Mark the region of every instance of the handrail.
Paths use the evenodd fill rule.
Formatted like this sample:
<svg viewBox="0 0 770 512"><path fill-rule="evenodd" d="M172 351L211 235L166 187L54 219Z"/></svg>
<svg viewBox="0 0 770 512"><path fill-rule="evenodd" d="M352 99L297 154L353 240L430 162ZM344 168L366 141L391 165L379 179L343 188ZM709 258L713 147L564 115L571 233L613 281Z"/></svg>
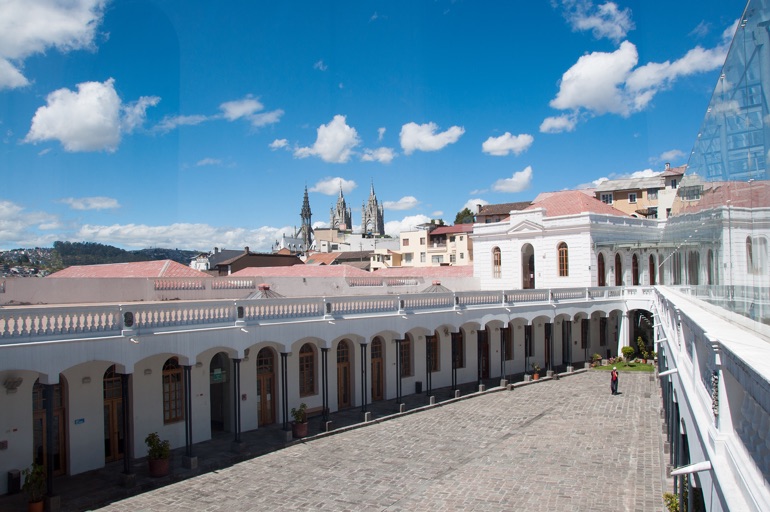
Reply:
<svg viewBox="0 0 770 512"><path fill-rule="evenodd" d="M251 323L263 321L351 317L357 315L388 314L402 314L419 311L469 309L494 306L514 306L526 304L564 302L582 302L600 300L616 300L628 294L637 294L639 289L618 288L580 288L476 291L393 295L350 295L346 296L228 300L145 302L141 303L58 306L15 306L0 308L0 345L64 337L131 335L141 331L171 329L198 328L202 325L211 326L235 325L236 321Z"/></svg>

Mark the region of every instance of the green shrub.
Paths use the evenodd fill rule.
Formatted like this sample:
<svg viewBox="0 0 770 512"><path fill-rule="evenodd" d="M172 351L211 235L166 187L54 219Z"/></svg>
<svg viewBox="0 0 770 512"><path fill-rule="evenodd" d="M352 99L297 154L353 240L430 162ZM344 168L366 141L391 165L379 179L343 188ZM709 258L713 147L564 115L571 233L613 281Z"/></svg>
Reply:
<svg viewBox="0 0 770 512"><path fill-rule="evenodd" d="M623 356L626 361L631 361L633 358L635 353L635 349L633 347L627 346L621 349Z"/></svg>
<svg viewBox="0 0 770 512"><path fill-rule="evenodd" d="M672 493L666 492L663 496L664 503L668 512L679 512L679 504L678 495Z"/></svg>

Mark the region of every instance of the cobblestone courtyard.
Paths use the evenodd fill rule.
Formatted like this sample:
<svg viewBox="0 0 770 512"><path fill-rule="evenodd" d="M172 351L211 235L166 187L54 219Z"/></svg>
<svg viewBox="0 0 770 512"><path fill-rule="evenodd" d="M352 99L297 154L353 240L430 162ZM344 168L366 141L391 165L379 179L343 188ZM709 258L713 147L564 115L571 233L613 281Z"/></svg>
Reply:
<svg viewBox="0 0 770 512"><path fill-rule="evenodd" d="M120 501L103 509L113 511L197 510L214 511L277 510L453 510L646 511L663 510L665 460L657 389L652 374L621 374L620 396L610 395L608 373L593 371L454 402L428 410L326 437L313 439L239 464Z"/></svg>

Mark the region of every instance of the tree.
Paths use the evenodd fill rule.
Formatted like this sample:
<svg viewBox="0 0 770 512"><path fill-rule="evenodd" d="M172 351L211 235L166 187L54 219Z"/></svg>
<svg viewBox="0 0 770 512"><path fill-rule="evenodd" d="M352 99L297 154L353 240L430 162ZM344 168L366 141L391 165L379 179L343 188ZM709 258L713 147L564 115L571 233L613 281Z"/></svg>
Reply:
<svg viewBox="0 0 770 512"><path fill-rule="evenodd" d="M470 223L474 222L474 214L467 207L457 213L454 224L461 224Z"/></svg>

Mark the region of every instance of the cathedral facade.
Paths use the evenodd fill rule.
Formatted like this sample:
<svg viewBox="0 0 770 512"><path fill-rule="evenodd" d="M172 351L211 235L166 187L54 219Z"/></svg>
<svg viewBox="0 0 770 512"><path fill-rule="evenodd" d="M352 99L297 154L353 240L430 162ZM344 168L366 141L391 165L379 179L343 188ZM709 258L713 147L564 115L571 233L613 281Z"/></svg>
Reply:
<svg viewBox="0 0 770 512"><path fill-rule="evenodd" d="M363 235L382 236L385 234L384 223L384 213L383 206L379 205L372 183L368 201L362 206L362 215L361 230Z"/></svg>

